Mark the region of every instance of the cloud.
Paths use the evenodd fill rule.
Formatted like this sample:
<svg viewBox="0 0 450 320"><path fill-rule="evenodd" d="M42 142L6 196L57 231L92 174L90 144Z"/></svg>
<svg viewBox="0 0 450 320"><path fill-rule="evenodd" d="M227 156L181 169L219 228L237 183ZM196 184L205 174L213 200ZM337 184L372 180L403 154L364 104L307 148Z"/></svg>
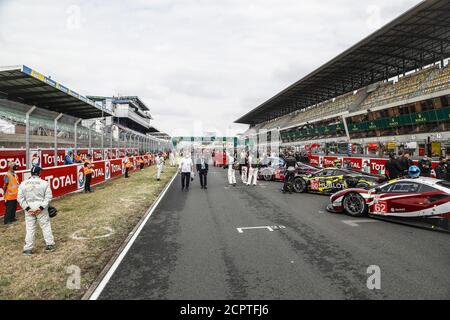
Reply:
<svg viewBox="0 0 450 320"><path fill-rule="evenodd" d="M244 131L246 126L231 124L238 118L310 72L420 1L416 0L372 0L363 2L355 0L220 0L159 0L101 1L59 0L24 1L0 0L0 65L26 64L83 94L100 95L124 94L140 96L151 108L155 121L154 126L173 135L188 135L198 130L199 122L205 131L236 132Z"/></svg>

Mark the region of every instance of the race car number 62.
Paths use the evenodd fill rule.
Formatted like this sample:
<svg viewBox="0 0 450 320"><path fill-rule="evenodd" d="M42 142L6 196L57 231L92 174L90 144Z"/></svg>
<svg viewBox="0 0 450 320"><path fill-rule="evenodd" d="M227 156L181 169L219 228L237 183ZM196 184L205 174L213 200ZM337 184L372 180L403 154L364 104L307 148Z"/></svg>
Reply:
<svg viewBox="0 0 450 320"><path fill-rule="evenodd" d="M379 202L374 205L374 211L378 213L387 213L387 204L385 203Z"/></svg>

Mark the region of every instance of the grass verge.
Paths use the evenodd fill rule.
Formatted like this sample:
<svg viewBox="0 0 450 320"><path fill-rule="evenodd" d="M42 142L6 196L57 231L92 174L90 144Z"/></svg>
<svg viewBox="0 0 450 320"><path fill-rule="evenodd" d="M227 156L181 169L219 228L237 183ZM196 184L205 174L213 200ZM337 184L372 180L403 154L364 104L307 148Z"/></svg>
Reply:
<svg viewBox="0 0 450 320"><path fill-rule="evenodd" d="M55 200L51 203L59 210L58 216L51 220L57 249L54 253L44 253L45 245L40 228L37 228L34 254L30 257L21 256L25 233L23 213L18 214L19 222L8 226L0 224L0 300L11 299L80 299L122 243L164 188L175 172L175 168L166 166L159 182L155 179L156 167L152 167L132 173L129 179L119 178L95 187L92 194L76 193ZM78 266L81 272L81 287L77 290L67 288L67 282L71 275L69 266ZM112 231L112 235L101 238ZM81 239L75 240L72 235Z"/></svg>

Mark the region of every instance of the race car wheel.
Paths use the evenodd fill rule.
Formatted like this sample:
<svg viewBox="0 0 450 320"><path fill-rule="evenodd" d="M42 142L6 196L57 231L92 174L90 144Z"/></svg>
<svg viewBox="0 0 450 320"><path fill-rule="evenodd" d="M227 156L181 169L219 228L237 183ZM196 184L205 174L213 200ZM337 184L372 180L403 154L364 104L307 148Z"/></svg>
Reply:
<svg viewBox="0 0 450 320"><path fill-rule="evenodd" d="M294 178L293 187L295 192L298 193L303 193L306 191L307 187L306 182L303 178L299 177L295 177L297 178Z"/></svg>
<svg viewBox="0 0 450 320"><path fill-rule="evenodd" d="M356 193L351 193L347 195L346 195L343 200L343 207L346 213L350 215L351 216L357 217L366 215L368 210L367 206L364 199L360 194Z"/></svg>
<svg viewBox="0 0 450 320"><path fill-rule="evenodd" d="M263 170L261 173L262 178L266 181L272 181L273 179L273 175L271 171L269 170Z"/></svg>

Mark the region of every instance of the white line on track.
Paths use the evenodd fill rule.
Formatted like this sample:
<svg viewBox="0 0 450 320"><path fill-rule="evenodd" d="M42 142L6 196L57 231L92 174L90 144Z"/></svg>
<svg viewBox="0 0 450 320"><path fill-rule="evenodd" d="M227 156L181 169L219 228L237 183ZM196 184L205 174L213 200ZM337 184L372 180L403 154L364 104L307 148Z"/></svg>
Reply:
<svg viewBox="0 0 450 320"><path fill-rule="evenodd" d="M346 224L353 227L357 227L362 223L375 223L380 221L374 220L364 219L366 220L343 220L342 223Z"/></svg>
<svg viewBox="0 0 450 320"><path fill-rule="evenodd" d="M147 214L145 218L142 222L125 247L114 262L113 264L97 287L89 298L89 300L97 300L100 295L104 289L126 255L147 222L159 204L159 203L163 198L175 179L179 173L175 173L172 179L169 183L165 188L156 201L152 206L150 211Z"/></svg>
<svg viewBox="0 0 450 320"><path fill-rule="evenodd" d="M281 229L285 229L287 227L283 226L260 226L258 227L244 227L236 228L239 233L243 233L245 229L246 230L261 229L266 229L272 232L275 230Z"/></svg>

